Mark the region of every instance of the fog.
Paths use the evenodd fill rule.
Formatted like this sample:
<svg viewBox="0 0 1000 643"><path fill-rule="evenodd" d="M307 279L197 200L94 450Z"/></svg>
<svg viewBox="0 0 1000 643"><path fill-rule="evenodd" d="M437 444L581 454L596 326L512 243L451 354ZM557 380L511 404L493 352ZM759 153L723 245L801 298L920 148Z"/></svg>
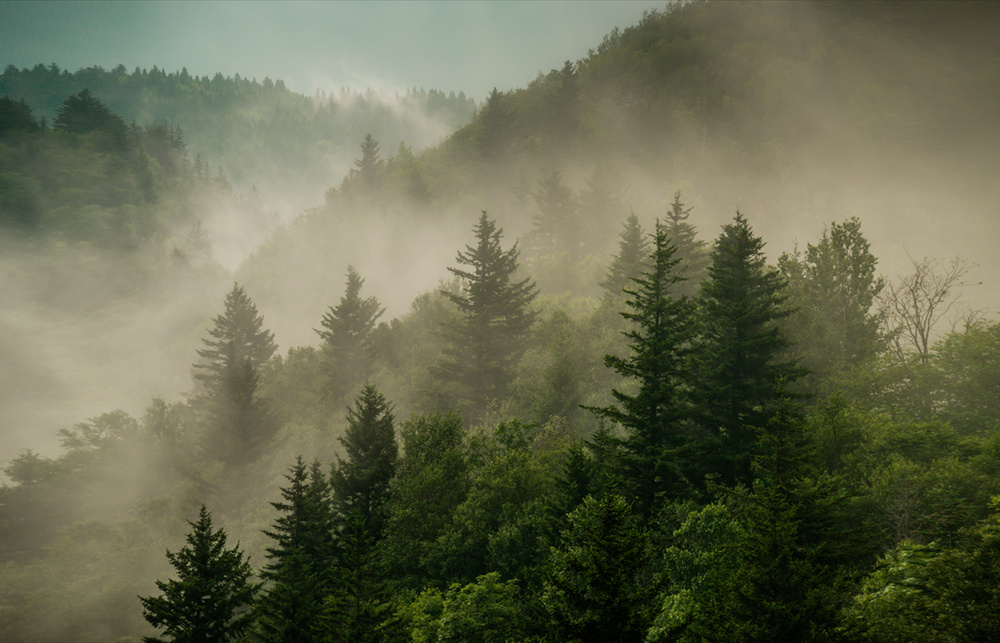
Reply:
<svg viewBox="0 0 1000 643"><path fill-rule="evenodd" d="M602 294L591 274L602 271L611 258L623 219L633 210L648 231L679 190L702 240L712 242L739 209L764 241L770 261L816 241L830 223L859 217L882 276L894 283L925 257L968 262L970 269L957 293L961 301L935 334L938 339L974 314L992 321L1000 307L1000 257L995 248L1000 235L1000 139L997 49L983 25L969 32L962 50L937 52L907 30L867 33L861 24L820 20L804 5L770 25L767 13L748 26L748 51L735 44L710 61L711 97L720 96L714 112L693 100L635 106L644 76L619 80L567 44L583 83L582 123L572 137L547 136L543 106L560 59L525 66L507 98L513 112L509 149L491 158L475 148L490 81L467 89L477 108L461 123L430 110L417 91L427 80L386 79L347 57L331 60L329 74L310 60L290 88L302 87L312 111L337 113L322 123L353 142L346 148L329 139L307 151L303 141L277 134L265 144L208 136L227 119L256 124L242 132L278 131L283 112L264 100L239 105L230 113L183 114L186 152L222 169L233 190L158 205L174 219L148 246L157 249L127 257L56 237L42 242L12 235L0 241L0 459L7 463L29 448L49 458L61 454L58 431L120 408L138 420L154 398L183 403L194 387L191 364L234 282L243 285L276 338L279 354L321 344L316 330L325 311L343 296L348 265L364 278L363 296L374 296L386 310L381 322L407 318L417 297L446 287L458 252L472 242L472 227L483 209L505 230L504 245L520 244L524 273L540 281L545 258L530 247L539 183L555 169L578 198L596 172L611 166L621 177L622 203L599 220L600 235L552 283L568 283L567 292L543 291L546 314L563 305L580 321L597 308ZM325 458L332 454L342 418L308 424L300 417L282 428L284 441L260 479L277 480L294 448L325 441ZM260 556L265 542L258 528L269 508L260 496L249 510L233 509L234 530ZM364 188L360 144L368 133L380 143L380 187ZM842 59L829 59L831 48L799 57L787 53L814 39L827 45L846 36ZM189 247L194 222L204 227L212 252L200 259ZM968 57L984 67L957 77L950 73ZM855 40L876 50L857 53L849 49ZM156 123L160 115L149 110L138 119ZM418 365L416 379L429 377L429 365ZM183 487L184 502L202 492ZM671 70L671 83L691 70ZM796 19L804 31L786 35ZM747 60L768 63L749 71ZM364 114L392 115L379 121Z"/></svg>

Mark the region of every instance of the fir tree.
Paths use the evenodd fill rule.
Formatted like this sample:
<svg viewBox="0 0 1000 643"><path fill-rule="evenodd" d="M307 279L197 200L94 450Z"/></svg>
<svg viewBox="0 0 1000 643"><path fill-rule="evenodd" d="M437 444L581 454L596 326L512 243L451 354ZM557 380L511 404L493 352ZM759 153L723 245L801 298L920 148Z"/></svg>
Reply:
<svg viewBox="0 0 1000 643"><path fill-rule="evenodd" d="M674 195L674 199L666 215L665 227L668 237L677 248L677 254L680 259L679 270L687 281L679 287L679 292L692 296L696 295L698 286L703 278L710 259L706 243L698 238L696 228L687 221L693 208L686 208L680 200L681 194L678 189Z"/></svg>
<svg viewBox="0 0 1000 643"><path fill-rule="evenodd" d="M623 296L624 289L630 286L633 279L639 277L645 272L649 257L649 240L644 232L637 216L634 212L630 212L623 224L619 237L617 254L613 258L605 278L599 285L605 290L605 298L610 300L617 301Z"/></svg>
<svg viewBox="0 0 1000 643"><path fill-rule="evenodd" d="M780 273L766 264L762 240L754 235L746 219L738 211L733 222L725 226L715 245L707 278L702 284L699 300L702 317L704 342L699 351L702 381L700 387L704 424L716 443L716 461L711 466L726 484L749 483L755 438L753 428L766 426L783 387L801 375L801 369L781 357L788 344L777 322L791 313L784 307L786 282Z"/></svg>
<svg viewBox="0 0 1000 643"><path fill-rule="evenodd" d="M144 610L144 618L154 627L163 628L164 639L149 637L143 639L150 643L165 641L192 643L210 643L240 639L251 627L253 620L252 606L261 585L252 582L252 568L237 545L231 549L226 549L227 539L224 529L213 531L210 513L202 505L197 523L188 522L193 529L186 538L187 544L174 554L167 550L167 558L176 570L177 580L155 581L163 595L152 597L140 597Z"/></svg>
<svg viewBox="0 0 1000 643"><path fill-rule="evenodd" d="M320 640L317 624L326 599L334 590L330 570L335 560L332 506L329 495L329 484L316 460L308 469L300 455L286 476L290 485L281 489L282 501L270 503L281 514L265 534L274 540L274 545L266 549L268 562L260 576L270 584L258 607L258 633L263 639L302 642Z"/></svg>
<svg viewBox="0 0 1000 643"><path fill-rule="evenodd" d="M475 414L484 411L488 402L504 396L513 378L514 369L526 347L524 341L537 313L529 308L537 295L536 285L528 278L516 280L519 252L516 244L506 251L501 248L502 232L484 210L474 229L477 244L457 253L457 262L470 270L449 267L449 271L462 280L462 290L457 293L444 291L445 295L457 306L462 316L461 322L444 328L450 341L435 369L437 377L455 386L459 404Z"/></svg>
<svg viewBox="0 0 1000 643"><path fill-rule="evenodd" d="M322 318L321 328L314 331L323 339L322 349L326 384L325 392L330 399L339 402L350 390L352 386L366 378L371 368L371 353L370 336L378 319L385 311L375 297L362 298L360 292L364 282L353 266L348 266L345 292L337 306L331 306Z"/></svg>
<svg viewBox="0 0 1000 643"><path fill-rule="evenodd" d="M272 332L262 329L263 319L242 287L235 283L225 301L225 313L214 318L214 327L208 331L210 338L203 340L206 348L196 351L202 360L194 365L196 380L202 383L202 389L194 398L195 405L201 409L208 421L206 447L211 455L231 465L243 465L258 458L275 433L276 426L258 392L260 369L273 355L276 350Z"/></svg>
<svg viewBox="0 0 1000 643"><path fill-rule="evenodd" d="M618 405L592 409L598 415L621 425L625 430L622 469L640 510L648 516L663 494L686 494L690 485L691 456L696 446L692 429L690 396L691 380L690 358L695 336L695 311L692 301L684 295L675 296L676 286L684 279L676 270L679 261L663 227L657 221L648 270L640 277L633 279L634 290L626 289L628 310L620 314L632 325L625 335L630 341L630 355L626 357L607 355L604 363L621 375L635 381L637 390L634 394L616 389L611 390Z"/></svg>

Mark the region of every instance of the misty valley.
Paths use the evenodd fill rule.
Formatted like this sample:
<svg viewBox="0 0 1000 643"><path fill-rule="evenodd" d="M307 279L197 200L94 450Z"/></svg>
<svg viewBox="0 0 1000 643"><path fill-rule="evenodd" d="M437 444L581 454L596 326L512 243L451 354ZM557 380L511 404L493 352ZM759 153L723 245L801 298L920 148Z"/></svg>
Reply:
<svg viewBox="0 0 1000 643"><path fill-rule="evenodd" d="M140 68L5 67L0 89L0 641L635 641L1000 641L1000 258L1000 125L1000 3L680 2L610 32L583 58L479 99L434 89L292 92L282 81Z"/></svg>

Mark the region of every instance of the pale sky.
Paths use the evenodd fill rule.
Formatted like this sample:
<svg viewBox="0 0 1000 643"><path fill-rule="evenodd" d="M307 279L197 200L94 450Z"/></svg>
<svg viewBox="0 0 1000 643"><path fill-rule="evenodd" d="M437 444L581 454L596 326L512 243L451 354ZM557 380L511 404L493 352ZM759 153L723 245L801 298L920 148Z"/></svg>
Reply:
<svg viewBox="0 0 1000 643"><path fill-rule="evenodd" d="M239 74L247 78L283 80L290 89L306 94L343 87L400 90L413 87L465 93L480 102L494 86L504 91L524 86L542 72L561 67L564 61L582 59L616 26L622 28L638 23L645 10L665 8L667 1L580 1L324 2L148 1L84 2L3 0L0 4L0 69L10 64L24 68L53 62L70 71L95 65L110 69L121 63L128 69L157 66L170 73L185 67L192 75Z"/></svg>

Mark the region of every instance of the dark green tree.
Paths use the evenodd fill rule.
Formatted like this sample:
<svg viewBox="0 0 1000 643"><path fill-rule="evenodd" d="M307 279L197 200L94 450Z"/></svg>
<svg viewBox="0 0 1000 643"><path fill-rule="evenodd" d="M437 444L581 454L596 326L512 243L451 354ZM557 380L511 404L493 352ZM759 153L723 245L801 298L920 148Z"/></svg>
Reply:
<svg viewBox="0 0 1000 643"><path fill-rule="evenodd" d="M376 297L362 298L360 294L364 281L352 266L348 266L345 292L337 306L331 306L322 318L321 328L314 331L323 339L322 351L326 383L325 393L331 400L339 403L353 386L367 378L371 368L372 359L370 338L377 321L384 311Z"/></svg>
<svg viewBox="0 0 1000 643"><path fill-rule="evenodd" d="M445 295L457 306L462 317L460 322L444 327L449 343L435 369L438 378L454 385L458 404L476 415L484 410L489 402L505 395L514 375L514 369L526 349L525 339L537 313L531 307L538 290L530 278L517 280L519 250L516 244L506 251L501 248L502 230L483 212L474 228L476 244L458 252L456 262L470 269L448 267L449 271L461 280L461 290L457 292L444 291Z"/></svg>
<svg viewBox="0 0 1000 643"><path fill-rule="evenodd" d="M72 133L81 134L97 131L106 135L113 144L120 146L125 144L127 133L127 129L122 119L112 112L87 89L83 89L77 94L68 97L59 108L57 117L54 123L54 128Z"/></svg>
<svg viewBox="0 0 1000 643"><path fill-rule="evenodd" d="M456 411L445 414L415 416L403 424L401 432L403 451L396 478L391 483L384 548L392 575L406 587L417 590L432 584L443 585L439 566L433 559L435 543L450 525L454 511L465 499L470 488L469 465L463 446L462 419Z"/></svg>
<svg viewBox="0 0 1000 643"><path fill-rule="evenodd" d="M684 279L677 271L676 247L670 242L662 225L657 221L648 268L640 277L633 279L634 289L626 289L628 310L620 314L631 324L625 335L629 341L630 353L628 357L606 355L604 364L635 384L635 393L613 388L612 394L618 404L592 409L599 416L624 427L622 473L641 512L648 516L665 494L674 495L689 493L692 482L693 456L698 446L692 424L691 395L692 379L691 356L696 330L696 313L692 300L683 295L676 295L676 287Z"/></svg>
<svg viewBox="0 0 1000 643"><path fill-rule="evenodd" d="M391 405L373 385L367 384L356 399L354 408L348 409L348 427L341 441L347 459L340 458L330 475L336 513L339 554L336 569L336 595L328 602L324 620L332 627L341 632L345 641L377 641L376 630L387 614L386 562L377 548L383 536L390 482L395 474L398 453Z"/></svg>
<svg viewBox="0 0 1000 643"><path fill-rule="evenodd" d="M253 624L252 607L261 585L252 581L253 570L238 546L227 550L227 537L223 528L213 531L210 513L202 505L197 522L189 522L193 530L186 537L187 545L174 553L167 551L167 557L176 571L177 579L156 582L162 596L139 597L143 606L145 619L155 627L164 629L163 638L145 637L145 641L152 643L167 641L190 643L208 643L241 639Z"/></svg>
<svg viewBox="0 0 1000 643"><path fill-rule="evenodd" d="M766 426L775 404L782 396L782 388L803 374L799 368L784 357L788 344L778 322L791 313L784 305L786 282L781 273L767 265L762 240L754 235L746 219L738 211L733 222L724 226L713 250L707 278L702 284L698 302L701 310L703 342L699 349L701 380L699 387L704 426L716 444L712 450L716 455L709 467L727 484L748 483L752 480L750 468L755 440L754 427Z"/></svg>
<svg viewBox="0 0 1000 643"><path fill-rule="evenodd" d="M650 574L646 540L627 502L619 495L607 494L598 500L589 495L569 517L569 527L563 532L561 545L553 550L550 563L551 571L542 598L558 640L588 642L618 641L623 643L643 641L652 616L651 603L657 589Z"/></svg>
<svg viewBox="0 0 1000 643"><path fill-rule="evenodd" d="M338 458L338 463L330 475L336 508L343 517L357 512L374 538L380 538L385 517L384 512L389 490L389 484L395 474L398 455L392 406L373 384L367 384L356 399L354 408L348 409L348 427L340 441L347 459Z"/></svg>
<svg viewBox="0 0 1000 643"><path fill-rule="evenodd" d="M4 95L0 100L0 138L12 132L25 132L30 133L37 132L40 128L33 116L32 111L23 98L19 101L15 101Z"/></svg>
<svg viewBox="0 0 1000 643"><path fill-rule="evenodd" d="M514 120L512 111L508 104L508 96L494 88L481 108L477 119L478 127L476 134L476 146L481 157L487 160L492 160L501 156L509 147L512 134L511 130Z"/></svg>
<svg viewBox="0 0 1000 643"><path fill-rule="evenodd" d="M194 399L195 404L205 414L208 425L206 445L210 455L233 465L245 464L258 458L275 433L276 425L258 392L260 369L274 354L276 347L271 331L263 329L263 319L242 287L236 283L225 299L225 312L214 319L214 326L209 331L209 338L204 339L205 348L196 351L202 360L194 365L196 372L194 377L202 384Z"/></svg>
<svg viewBox="0 0 1000 643"><path fill-rule="evenodd" d="M323 611L325 599L333 593L333 579L330 572L335 560L333 511L330 498L329 482L323 474L319 462L315 461L308 468L300 455L286 476L289 485L281 489L282 500L270 503L280 514L270 529L263 532L275 542L265 550L268 562L260 575L269 585L257 608L257 632L263 639L271 641L303 642L322 640L317 623Z"/></svg>

